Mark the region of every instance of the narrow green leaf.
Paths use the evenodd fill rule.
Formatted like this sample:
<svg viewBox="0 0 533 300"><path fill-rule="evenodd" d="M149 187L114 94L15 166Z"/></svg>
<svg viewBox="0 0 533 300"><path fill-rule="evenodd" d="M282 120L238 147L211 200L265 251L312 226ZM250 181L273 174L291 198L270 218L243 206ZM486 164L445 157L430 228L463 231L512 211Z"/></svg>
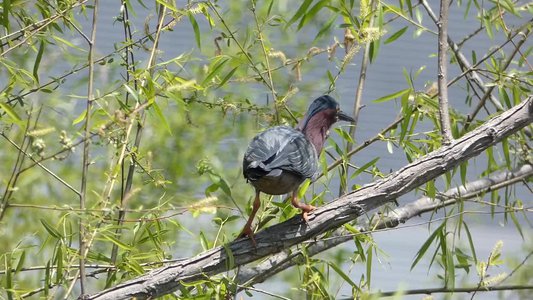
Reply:
<svg viewBox="0 0 533 300"><path fill-rule="evenodd" d="M83 121L84 120L85 120L87 114L87 110L84 110L72 123L72 125L75 125Z"/></svg>
<svg viewBox="0 0 533 300"><path fill-rule="evenodd" d="M306 192L309 187L311 183L311 180L307 179L300 185L298 192L298 196L299 198L303 198L306 193Z"/></svg>
<svg viewBox="0 0 533 300"><path fill-rule="evenodd" d="M466 232L469 244L473 259L475 264L477 264L477 257L474 244L473 241L472 236L470 232L469 228L466 222L463 222L464 227Z"/></svg>
<svg viewBox="0 0 533 300"><path fill-rule="evenodd" d="M37 83L39 83L39 77L38 72L41 60L44 52L45 46L45 45L44 41L41 40L37 54L34 64L33 69L33 75Z"/></svg>
<svg viewBox="0 0 533 300"><path fill-rule="evenodd" d="M22 251L21 256L19 258L17 265L15 269L16 272L19 272L24 266L25 259L26 255L26 251Z"/></svg>
<svg viewBox="0 0 533 300"><path fill-rule="evenodd" d="M0 102L0 108L2 108L13 121L17 122L21 122L21 120L17 113L12 109L10 105L2 102Z"/></svg>
<svg viewBox="0 0 533 300"><path fill-rule="evenodd" d="M230 245L226 243L222 245L226 253L228 259L227 262L226 266L228 270L229 270L233 269L235 265L235 261L233 253L231 249L232 248L228 246Z"/></svg>
<svg viewBox="0 0 533 300"><path fill-rule="evenodd" d="M127 250L132 250L133 248L125 243L110 235L102 233L102 236L109 241L110 241L122 249Z"/></svg>
<svg viewBox="0 0 533 300"><path fill-rule="evenodd" d="M205 235L201 230L200 235L200 241L204 251L210 249L211 247L210 248L210 244L209 242L205 236Z"/></svg>
<svg viewBox="0 0 533 300"><path fill-rule="evenodd" d="M167 130L168 132L171 136L173 135L172 132L171 128L168 122L165 117L160 108L155 101L154 101L151 106L153 109L158 118Z"/></svg>
<svg viewBox="0 0 533 300"><path fill-rule="evenodd" d="M344 281L351 285L351 287L352 287L360 291L360 289L358 285L353 281L352 280L349 275L348 275L339 267L334 263L332 262L328 262L328 264L336 273L342 277Z"/></svg>
<svg viewBox="0 0 533 300"><path fill-rule="evenodd" d="M523 231L521 225L516 216L515 212L512 209L509 213L514 224L522 238L523 240L524 238L524 236Z"/></svg>
<svg viewBox="0 0 533 300"><path fill-rule="evenodd" d="M298 9L291 19L288 21L287 26L287 27L294 23L295 22L305 13L312 2L314 0L305 0L302 4Z"/></svg>
<svg viewBox="0 0 533 300"><path fill-rule="evenodd" d="M139 102L139 97L138 92L129 86L130 85L124 84L124 86L127 92L132 96L133 96L136 102Z"/></svg>
<svg viewBox="0 0 533 300"><path fill-rule="evenodd" d="M483 18L483 22L486 30L485 31L488 37L492 40L494 39L494 35L492 26L492 22L489 20L491 19L490 16L484 16Z"/></svg>
<svg viewBox="0 0 533 300"><path fill-rule="evenodd" d="M189 12L188 14L189 20L192 26L194 32L197 45L200 50L201 48L201 39L200 30L197 22L195 19L193 14Z"/></svg>
<svg viewBox="0 0 533 300"><path fill-rule="evenodd" d="M221 177L220 176L219 185L219 186L221 189L227 196L232 197L231 189L230 188L226 181Z"/></svg>
<svg viewBox="0 0 533 300"><path fill-rule="evenodd" d="M131 259L126 261L126 269L131 272L135 274L140 274L138 275L145 273L144 268L140 265L138 261L134 259Z"/></svg>
<svg viewBox="0 0 533 300"><path fill-rule="evenodd" d="M371 285L372 266L373 248L373 246L374 245L370 244L367 250L366 272L366 277L367 275L366 281L367 279L367 286L369 290Z"/></svg>
<svg viewBox="0 0 533 300"><path fill-rule="evenodd" d="M237 71L238 67L236 67L230 71L223 79L218 85L220 87L224 85L233 75L236 71Z"/></svg>
<svg viewBox="0 0 533 300"><path fill-rule="evenodd" d="M410 270L412 270L422 258L427 251L429 247L435 240L439 235L439 234L442 230L445 224L446 223L443 223L436 229L434 231L428 238L420 248L415 256L414 262L412 264Z"/></svg>
<svg viewBox="0 0 533 300"><path fill-rule="evenodd" d="M110 257L105 256L103 253L95 251L90 250L87 255L87 258L93 261L97 261L103 263L111 263L111 261ZM77 253L77 250L75 249L69 248L68 251L73 253Z"/></svg>
<svg viewBox="0 0 533 300"><path fill-rule="evenodd" d="M465 162L460 164L460 174L462 186L466 184L466 178L467 168L468 164Z"/></svg>
<svg viewBox="0 0 533 300"><path fill-rule="evenodd" d="M357 235L354 239L354 243L355 243L357 249L357 253L361 256L362 261L365 262L367 260L366 257L365 252L363 246L361 242L361 240Z"/></svg>
<svg viewBox="0 0 533 300"><path fill-rule="evenodd" d="M340 127L338 127L334 129L346 142L353 144L355 143L351 135L346 131Z"/></svg>
<svg viewBox="0 0 533 300"><path fill-rule="evenodd" d="M426 192L428 197L434 199L436 195L435 180L431 180L427 182L426 187Z"/></svg>
<svg viewBox="0 0 533 300"><path fill-rule="evenodd" d="M176 6L174 5L173 5L173 1L161 0L156 0L156 2L164 6L172 11L177 13L181 13ZM139 1L139 3L142 3L142 1ZM175 1L174 3L175 4Z"/></svg>
<svg viewBox="0 0 533 300"><path fill-rule="evenodd" d="M384 41L384 44L388 44L391 43L396 40L400 37L407 31L408 27L409 26L406 26L392 34L391 36Z"/></svg>
<svg viewBox="0 0 533 300"><path fill-rule="evenodd" d="M306 24L310 21L313 20L317 13L331 1L328 0L322 0L317 3L310 9L306 12L298 25L298 30L299 30Z"/></svg>
<svg viewBox="0 0 533 300"><path fill-rule="evenodd" d="M352 175L351 178L354 178L363 172L371 166L374 166L376 163L380 158L381 157L377 157L372 160L368 162L355 171Z"/></svg>
<svg viewBox="0 0 533 300"><path fill-rule="evenodd" d="M512 106L509 96L505 88L504 87L500 87L499 90L500 97L503 98L503 101L507 107L507 108L511 108Z"/></svg>
<svg viewBox="0 0 533 300"><path fill-rule="evenodd" d="M41 222L45 229L49 234L55 238L60 239L62 238L62 236L60 232L56 230L56 229L45 220L44 219L40 219Z"/></svg>
<svg viewBox="0 0 533 300"><path fill-rule="evenodd" d="M453 289L455 284L455 267L454 263L453 254L451 250L448 245L446 237L446 233L443 229L439 232L440 250L441 248L442 261L445 268L445 286L448 288Z"/></svg>
<svg viewBox="0 0 533 300"><path fill-rule="evenodd" d="M201 85L203 86L207 83L215 76L221 71L221 69L223 66L229 59L225 59L216 64L215 64L211 71L202 82Z"/></svg>
<svg viewBox="0 0 533 300"><path fill-rule="evenodd" d="M387 95L372 101L372 102L377 103L385 102L402 96L410 92L411 90L410 88L406 88L408 89L401 90L397 92Z"/></svg>
<svg viewBox="0 0 533 300"><path fill-rule="evenodd" d="M55 283L57 284L61 283L63 275L63 249L62 245L58 245L57 250L55 257L56 265L56 279Z"/></svg>
<svg viewBox="0 0 533 300"><path fill-rule="evenodd" d="M322 27L316 35L313 42L315 42L325 35L330 32L331 27L334 25L337 20L337 15L333 15Z"/></svg>
<svg viewBox="0 0 533 300"><path fill-rule="evenodd" d="M333 86L335 84L335 80L331 72L329 71L331 70L327 70L327 72L328 80L330 81L330 85Z"/></svg>
<svg viewBox="0 0 533 300"><path fill-rule="evenodd" d="M505 137L502 141L502 150L503 150L506 163L507 168L511 169L511 160L510 156L508 139L506 138Z"/></svg>
<svg viewBox="0 0 533 300"><path fill-rule="evenodd" d="M45 268L44 289L45 287L44 293L47 297L49 293L49 288L51 285L51 274L50 261L47 261Z"/></svg>
<svg viewBox="0 0 533 300"><path fill-rule="evenodd" d="M5 267L6 269L5 278L4 282L5 289L7 292L8 300L10 300L14 299L13 296L13 292L11 291L13 287L13 277L11 264L8 262Z"/></svg>
<svg viewBox="0 0 533 300"><path fill-rule="evenodd" d="M268 6L267 13L267 14L265 15L270 16L271 12L274 2L274 0L271 0Z"/></svg>

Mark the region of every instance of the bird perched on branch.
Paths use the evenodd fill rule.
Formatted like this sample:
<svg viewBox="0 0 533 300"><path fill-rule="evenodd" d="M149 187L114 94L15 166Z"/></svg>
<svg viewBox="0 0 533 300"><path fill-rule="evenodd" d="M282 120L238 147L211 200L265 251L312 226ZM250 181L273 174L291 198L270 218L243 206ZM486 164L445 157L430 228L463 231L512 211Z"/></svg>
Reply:
<svg viewBox="0 0 533 300"><path fill-rule="evenodd" d="M330 127L339 120L351 122L356 121L341 111L337 102L331 96L325 95L314 100L303 118L295 128L284 126L278 126L268 129L254 137L244 154L243 165L243 175L255 188L256 193L252 211L247 222L239 236L249 236L255 245L251 224L260 205L260 192L272 195L280 195L291 193L292 205L303 210L302 216L307 223L309 213L314 210L314 206L299 202L297 195L298 189L305 179L312 178L316 175L318 167L318 159L325 141L328 136Z"/></svg>

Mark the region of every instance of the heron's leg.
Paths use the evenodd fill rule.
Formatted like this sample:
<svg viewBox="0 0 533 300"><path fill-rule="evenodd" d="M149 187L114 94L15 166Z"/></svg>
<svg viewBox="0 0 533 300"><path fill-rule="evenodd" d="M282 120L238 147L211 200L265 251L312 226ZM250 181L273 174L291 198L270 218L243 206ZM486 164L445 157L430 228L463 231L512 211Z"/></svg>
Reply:
<svg viewBox="0 0 533 300"><path fill-rule="evenodd" d="M292 199L291 202L294 207L299 208L302 210L302 216L306 223L308 222L308 214L317 208L313 206L305 203L299 202L297 195L298 191L296 190L295 190L292 195Z"/></svg>
<svg viewBox="0 0 533 300"><path fill-rule="evenodd" d="M260 192L257 188L254 202L253 203L252 211L244 227L238 237L242 237L246 236L250 237L255 247L256 243L253 235L254 235L253 231L251 227L254 218L260 206Z"/></svg>

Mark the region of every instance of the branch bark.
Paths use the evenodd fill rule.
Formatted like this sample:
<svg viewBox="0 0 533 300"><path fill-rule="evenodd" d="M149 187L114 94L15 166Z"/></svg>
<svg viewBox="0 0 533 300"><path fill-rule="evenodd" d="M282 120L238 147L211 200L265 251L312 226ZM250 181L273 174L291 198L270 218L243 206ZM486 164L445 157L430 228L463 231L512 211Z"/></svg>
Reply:
<svg viewBox="0 0 533 300"><path fill-rule="evenodd" d="M476 197L480 194L485 193L505 187L527 178L533 176L533 165L529 164L525 164L512 171L506 170L475 181L470 182L463 186L456 187L438 195L435 199L424 197L397 208L383 216L379 218L372 218L373 222L369 224L359 224L358 229L362 234L366 234L372 231L377 230L396 227L415 216L423 214L445 206L452 205L460 201ZM296 249L288 249L270 257L256 266L243 268L239 271L235 281L239 286L239 290L243 289L248 286L263 282L267 279L280 272L299 263L303 252ZM309 243L304 252L309 256L313 256L348 241L353 240L354 234L346 234L342 228L338 228L326 239L320 239Z"/></svg>
<svg viewBox="0 0 533 300"><path fill-rule="evenodd" d="M438 28L438 89L439 113L441 128L441 132L444 145L448 145L452 139L449 111L448 102L447 71L447 59L448 41L447 43L448 36L447 32L448 22L448 16L449 0L441 0L440 5L440 13L438 22L436 23Z"/></svg>
<svg viewBox="0 0 533 300"><path fill-rule="evenodd" d="M448 45L454 53L456 58L460 65L462 70L465 74L466 78L472 83L471 85L474 90L474 86L476 86L484 93L482 94L487 94L487 90L486 86L484 82L475 69L475 66L472 65L460 50L460 48L448 35L447 39ZM429 5L426 0L422 0L421 3L426 10L428 14L435 24L438 24L439 20ZM493 104L499 111L503 111L505 109L498 100L490 93L488 93L490 99ZM509 38L512 39L511 35Z"/></svg>
<svg viewBox="0 0 533 300"><path fill-rule="evenodd" d="M183 260L154 270L146 274L95 294L86 297L86 299L128 299L134 297L139 299L154 298L170 293L181 287L182 283L202 280L279 252L327 231L335 229L367 212L395 199L426 182L447 172L461 163L479 154L486 149L533 122L533 96L530 96L518 105L489 120L484 124L460 138L421 158L382 179L366 185L319 208L311 214L307 225L299 215L280 224L274 225L256 234L255 238L257 245L255 249L248 238L243 238Z"/></svg>

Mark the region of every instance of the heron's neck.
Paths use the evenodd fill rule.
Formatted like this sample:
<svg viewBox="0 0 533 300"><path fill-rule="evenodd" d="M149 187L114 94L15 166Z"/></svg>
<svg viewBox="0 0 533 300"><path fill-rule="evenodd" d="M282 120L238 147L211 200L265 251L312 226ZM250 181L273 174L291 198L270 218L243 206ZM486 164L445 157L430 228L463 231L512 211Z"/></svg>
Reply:
<svg viewBox="0 0 533 300"><path fill-rule="evenodd" d="M312 143L316 150L317 154L320 154L329 133L329 129L334 122L324 114L320 112L315 115L309 120L304 128L298 127L304 134L308 140Z"/></svg>

